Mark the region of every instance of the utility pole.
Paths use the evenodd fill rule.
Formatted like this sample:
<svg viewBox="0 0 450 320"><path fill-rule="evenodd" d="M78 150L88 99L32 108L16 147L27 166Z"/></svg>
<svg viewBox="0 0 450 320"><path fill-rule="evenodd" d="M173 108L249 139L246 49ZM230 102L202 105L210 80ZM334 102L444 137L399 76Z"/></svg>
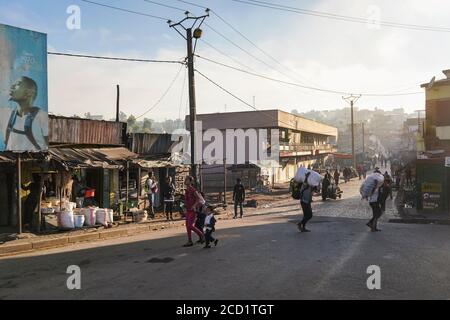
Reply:
<svg viewBox="0 0 450 320"><path fill-rule="evenodd" d="M356 162L355 145L354 126L354 103L362 96L360 95L355 95L351 94L350 96L344 97L342 98L346 101L350 103L351 109L351 139L352 151L352 155L353 167L356 168Z"/></svg>
<svg viewBox="0 0 450 320"><path fill-rule="evenodd" d="M362 147L363 157L365 154L365 123L363 120L362 125Z"/></svg>
<svg viewBox="0 0 450 320"><path fill-rule="evenodd" d="M173 23L169 19L168 23L170 27L175 29L187 42L187 60L189 87L190 124L191 146L191 174L197 183L199 183L197 172L196 158L195 156L196 152L195 135L196 109L195 86L195 78L194 57L197 40L202 37L202 31L200 28L206 18L209 17L209 9L205 9L206 14L198 17L191 16L187 10L185 13L186 17L177 23ZM195 39L195 44L193 43L193 39ZM185 35L181 32L184 31Z"/></svg>
<svg viewBox="0 0 450 320"><path fill-rule="evenodd" d="M116 102L116 122L119 122L120 120L120 87L118 84L116 87L117 91Z"/></svg>

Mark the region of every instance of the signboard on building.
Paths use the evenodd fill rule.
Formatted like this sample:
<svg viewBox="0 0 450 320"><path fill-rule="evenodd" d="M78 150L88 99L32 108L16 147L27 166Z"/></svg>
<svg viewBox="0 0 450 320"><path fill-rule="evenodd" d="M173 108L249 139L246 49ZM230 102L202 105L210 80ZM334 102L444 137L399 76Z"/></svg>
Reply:
<svg viewBox="0 0 450 320"><path fill-rule="evenodd" d="M450 157L445 157L445 165L446 167L450 167Z"/></svg>
<svg viewBox="0 0 450 320"><path fill-rule="evenodd" d="M430 183L424 182L426 183L422 183L422 205L424 210L436 210L441 208L442 188L442 184L440 183Z"/></svg>
<svg viewBox="0 0 450 320"><path fill-rule="evenodd" d="M45 34L0 24L0 151L9 151L20 152L29 151L34 152L48 149L48 112L47 79L47 38Z"/></svg>

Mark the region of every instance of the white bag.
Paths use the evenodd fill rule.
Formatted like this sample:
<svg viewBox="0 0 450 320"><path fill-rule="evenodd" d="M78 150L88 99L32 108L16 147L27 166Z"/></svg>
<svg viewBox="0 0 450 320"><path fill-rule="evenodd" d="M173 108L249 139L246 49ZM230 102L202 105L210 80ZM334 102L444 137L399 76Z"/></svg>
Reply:
<svg viewBox="0 0 450 320"><path fill-rule="evenodd" d="M107 224L113 222L113 210L109 209L98 209L96 213L96 222L105 226L109 225Z"/></svg>
<svg viewBox="0 0 450 320"><path fill-rule="evenodd" d="M304 182L306 174L309 173L308 182L309 185L315 187L319 186L324 177L315 171L306 169L305 167L300 167L297 171L297 172L294 178L294 181L300 183Z"/></svg>
<svg viewBox="0 0 450 320"><path fill-rule="evenodd" d="M65 230L70 229L74 229L74 218L73 211L63 211L58 213L58 227L61 229Z"/></svg>
<svg viewBox="0 0 450 320"><path fill-rule="evenodd" d="M384 177L382 174L378 173L374 173L370 175L369 175L361 186L360 189L360 193L363 199L366 198L370 197L375 189L381 187L381 186L384 182Z"/></svg>
<svg viewBox="0 0 450 320"><path fill-rule="evenodd" d="M81 211L84 216L85 216L85 224L88 226L94 226L96 223L96 214L97 208L91 207L89 208L83 208Z"/></svg>
<svg viewBox="0 0 450 320"><path fill-rule="evenodd" d="M294 176L294 181L298 183L302 183L304 181L306 173L309 172L307 171L309 170L304 167L300 167L297 171L295 177Z"/></svg>

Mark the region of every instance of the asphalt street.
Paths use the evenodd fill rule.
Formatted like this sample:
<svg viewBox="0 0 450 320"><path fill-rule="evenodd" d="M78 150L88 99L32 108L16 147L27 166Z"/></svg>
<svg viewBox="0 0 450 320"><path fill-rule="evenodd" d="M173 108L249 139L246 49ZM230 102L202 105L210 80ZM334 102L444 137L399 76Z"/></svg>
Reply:
<svg viewBox="0 0 450 320"><path fill-rule="evenodd" d="M216 236L221 240L216 248L204 249L200 246L189 248L180 247L186 240L183 227L107 241L90 243L0 259L0 299L423 299L450 299L450 230L448 226L387 223L388 213L381 224L382 232L371 233L365 225L369 212L366 203L360 200L356 191L359 182L355 181L344 187L345 199L323 203L318 199L314 205L315 216L309 226L311 233L299 233L295 224L301 217L298 203L290 202L261 210L259 214L239 220L218 221ZM68 278L67 267L75 264L81 268L81 290L68 290L66 283ZM369 290L367 286L367 268L373 265L379 266L381 273L381 290Z"/></svg>

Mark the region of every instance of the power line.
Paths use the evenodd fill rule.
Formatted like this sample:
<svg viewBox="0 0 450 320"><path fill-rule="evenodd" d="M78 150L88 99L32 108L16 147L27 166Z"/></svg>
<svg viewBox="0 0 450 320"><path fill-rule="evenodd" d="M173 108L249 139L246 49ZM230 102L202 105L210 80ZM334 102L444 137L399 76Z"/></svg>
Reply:
<svg viewBox="0 0 450 320"><path fill-rule="evenodd" d="M214 50L225 57L231 60L242 67L243 67L252 71L254 71L252 68L241 63L241 62L234 58L230 55L225 53L216 47L209 43L205 40L204 39L200 39L201 41Z"/></svg>
<svg viewBox="0 0 450 320"><path fill-rule="evenodd" d="M88 0L79 0L86 3L88 3L93 4L99 6L108 8L113 9L119 11L125 12L138 15L152 18L166 21L170 20L170 19L145 13L131 10L119 7L117 7L105 4L92 1Z"/></svg>
<svg viewBox="0 0 450 320"><path fill-rule="evenodd" d="M330 19L338 20L355 23L366 24L370 23L370 20L364 18L341 15L331 13L309 10L272 3L263 1L249 0L230 0L232 1L254 6L268 8L280 11L290 12L305 15L320 17ZM390 27L404 29L424 31L446 32L450 32L450 28L445 27L441 27L420 25L399 23L387 21L377 21L376 23L380 25Z"/></svg>
<svg viewBox="0 0 450 320"><path fill-rule="evenodd" d="M286 81L259 74L238 68L219 62L197 55L195 55L199 58L215 64L244 73L261 78L272 81L284 84L298 87L306 89L318 91L335 94L344 95L350 95L351 93L349 92L334 90L319 88L317 87L307 86L300 84ZM412 92L410 93L401 93L391 94L369 93L361 93L361 95L368 96L400 96L417 94L421 94L424 92Z"/></svg>
<svg viewBox="0 0 450 320"><path fill-rule="evenodd" d="M289 128L293 126L293 125L294 124L285 122L277 118L273 117L268 114L264 112L266 110L261 110L257 109L257 108L236 95L225 88L204 74L197 69L195 71L204 78L211 83L226 93L242 103L247 106L256 111L261 111L260 115L263 115L277 122L287 125L288 127ZM333 135L331 132L330 133L326 133L326 135Z"/></svg>
<svg viewBox="0 0 450 320"><path fill-rule="evenodd" d="M163 94L156 102L153 106L148 109L142 114L139 116L135 118L138 119L142 117L148 113L153 110L159 105L169 92L175 83L180 73L183 68L183 65L181 65L176 75L172 81L169 86Z"/></svg>
<svg viewBox="0 0 450 320"><path fill-rule="evenodd" d="M184 64L184 61L168 60L143 59L129 58L113 57L90 55L74 54L70 53L52 52L48 52L47 51L48 55L62 56L80 58L96 59L107 60L122 61L135 62L156 63L161 63L180 64Z"/></svg>
<svg viewBox="0 0 450 320"><path fill-rule="evenodd" d="M279 70L265 62L265 61L257 57L251 53L247 50L243 48L224 35L220 32L208 24L206 22L205 25L228 42L245 53L249 56L263 64L270 69L274 70L280 73L289 78L289 76L287 76L282 72L279 71Z"/></svg>
<svg viewBox="0 0 450 320"><path fill-rule="evenodd" d="M155 1L147 0L143 0L146 2L160 6L176 10L186 12L186 10L165 4L160 3Z"/></svg>

